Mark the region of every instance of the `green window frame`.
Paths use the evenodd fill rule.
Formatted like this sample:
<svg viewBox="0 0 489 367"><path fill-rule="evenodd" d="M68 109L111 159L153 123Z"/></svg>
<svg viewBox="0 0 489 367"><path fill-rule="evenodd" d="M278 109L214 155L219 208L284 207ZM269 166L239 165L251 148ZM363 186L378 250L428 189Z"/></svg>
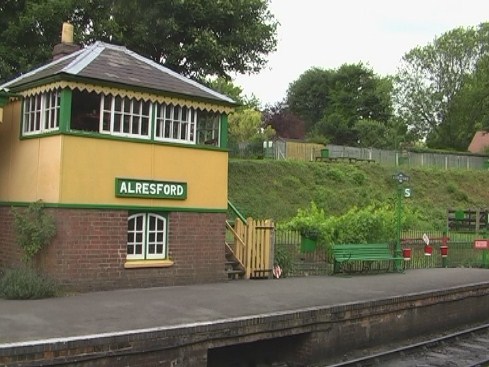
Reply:
<svg viewBox="0 0 489 367"><path fill-rule="evenodd" d="M204 111L200 111L199 116L197 128L197 144L213 145L220 146L220 131L221 123L220 114L211 112Z"/></svg>
<svg viewBox="0 0 489 367"><path fill-rule="evenodd" d="M37 135L48 132L60 132L101 134L115 137L141 139L157 142L196 145L212 145L218 147L227 147L227 117L218 112L203 110L192 107L162 103L158 103L147 100L102 93L64 89L58 89L53 91L40 93L25 98L23 103L22 122L22 136Z"/></svg>

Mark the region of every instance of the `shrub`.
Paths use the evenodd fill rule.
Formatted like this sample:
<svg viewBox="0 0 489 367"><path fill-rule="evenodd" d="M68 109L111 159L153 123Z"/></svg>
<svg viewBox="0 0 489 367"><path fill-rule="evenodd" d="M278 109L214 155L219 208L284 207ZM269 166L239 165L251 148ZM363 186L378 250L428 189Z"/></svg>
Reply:
<svg viewBox="0 0 489 367"><path fill-rule="evenodd" d="M58 286L54 281L40 274L30 267L22 266L22 267L6 270L0 280L0 297L7 299L36 299L52 297L58 294Z"/></svg>
<svg viewBox="0 0 489 367"><path fill-rule="evenodd" d="M317 207L313 201L308 209L299 209L296 216L282 226L286 229L300 231L303 236L318 240L319 245L327 247L333 243L372 243L380 241L387 242L395 240L397 235L397 217L395 207L386 204L370 205L363 208L353 207L344 214L339 216L326 216L324 210ZM402 216L402 227L404 230L425 226L429 221L422 213L412 208L404 206Z"/></svg>
<svg viewBox="0 0 489 367"><path fill-rule="evenodd" d="M25 210L16 209L12 209L14 217L14 225L17 236L17 241L21 247L24 253L23 261L29 262L41 249L49 243L56 233L56 229L53 218L44 212L44 206L40 200L39 201L32 203Z"/></svg>
<svg viewBox="0 0 489 367"><path fill-rule="evenodd" d="M284 229L298 231L305 237L322 242L329 238L329 229L327 226L328 222L324 210L320 208L313 202L311 202L310 207L305 209L298 209L296 216L286 223L284 225Z"/></svg>

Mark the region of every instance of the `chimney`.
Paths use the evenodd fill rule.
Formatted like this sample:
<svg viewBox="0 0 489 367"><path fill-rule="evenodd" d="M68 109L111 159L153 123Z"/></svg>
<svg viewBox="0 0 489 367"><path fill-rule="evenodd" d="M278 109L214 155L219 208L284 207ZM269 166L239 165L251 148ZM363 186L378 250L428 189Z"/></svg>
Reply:
<svg viewBox="0 0 489 367"><path fill-rule="evenodd" d="M53 60L56 60L62 57L70 54L81 49L81 46L77 45L73 43L73 25L65 22L63 25L61 37L61 43L54 46L52 56L53 54Z"/></svg>

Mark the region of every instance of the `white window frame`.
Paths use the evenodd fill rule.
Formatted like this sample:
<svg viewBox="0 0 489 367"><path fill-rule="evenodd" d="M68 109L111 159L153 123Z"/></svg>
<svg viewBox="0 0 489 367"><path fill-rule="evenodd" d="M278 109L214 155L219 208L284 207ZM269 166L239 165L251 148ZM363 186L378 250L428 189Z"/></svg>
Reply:
<svg viewBox="0 0 489 367"><path fill-rule="evenodd" d="M167 218L159 214L153 213L136 213L128 217L128 236L126 250L126 256L128 260L142 260L167 259ZM141 228L136 228L138 227L132 224L137 222L140 218L142 222ZM152 217L154 220L155 228L150 228ZM140 247L142 253L136 253L136 247Z"/></svg>
<svg viewBox="0 0 489 367"><path fill-rule="evenodd" d="M26 136L55 131L59 131L60 109L60 93L59 89L54 91L46 92L25 97L23 105L23 123L22 134Z"/></svg>
<svg viewBox="0 0 489 367"><path fill-rule="evenodd" d="M195 132L197 121L197 112L194 108L190 107L168 104L158 104L157 107L154 126L154 140L159 141L193 144L196 144L196 136Z"/></svg>
<svg viewBox="0 0 489 367"><path fill-rule="evenodd" d="M130 137L134 137L146 139L150 139L152 112L153 105L151 102L127 97L108 95L101 94L100 117L100 132L106 134L117 136ZM146 122L146 132L143 131L144 122ZM144 110L147 104L147 115ZM136 126L136 132L133 131Z"/></svg>

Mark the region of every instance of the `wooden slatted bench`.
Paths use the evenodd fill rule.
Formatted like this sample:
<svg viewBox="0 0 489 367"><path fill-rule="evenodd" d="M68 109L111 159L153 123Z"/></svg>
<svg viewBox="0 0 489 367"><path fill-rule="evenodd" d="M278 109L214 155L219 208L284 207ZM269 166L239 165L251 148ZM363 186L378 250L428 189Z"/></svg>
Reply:
<svg viewBox="0 0 489 367"><path fill-rule="evenodd" d="M375 270L379 271L382 270L388 271L391 267L395 270L395 261L402 261L403 257L397 257L393 254L389 245L387 244L336 244L332 246L332 253L334 264L333 272L335 273L352 271L355 262L361 262L360 272L367 272ZM382 263L388 262L388 267L381 268ZM372 268L372 264L377 264L377 269Z"/></svg>
<svg viewBox="0 0 489 367"><path fill-rule="evenodd" d="M335 162L348 161L349 163L364 162L371 163L375 163L375 160L371 159L365 159L354 157L338 156L340 157L319 157L315 157L316 162L317 161L328 162Z"/></svg>

